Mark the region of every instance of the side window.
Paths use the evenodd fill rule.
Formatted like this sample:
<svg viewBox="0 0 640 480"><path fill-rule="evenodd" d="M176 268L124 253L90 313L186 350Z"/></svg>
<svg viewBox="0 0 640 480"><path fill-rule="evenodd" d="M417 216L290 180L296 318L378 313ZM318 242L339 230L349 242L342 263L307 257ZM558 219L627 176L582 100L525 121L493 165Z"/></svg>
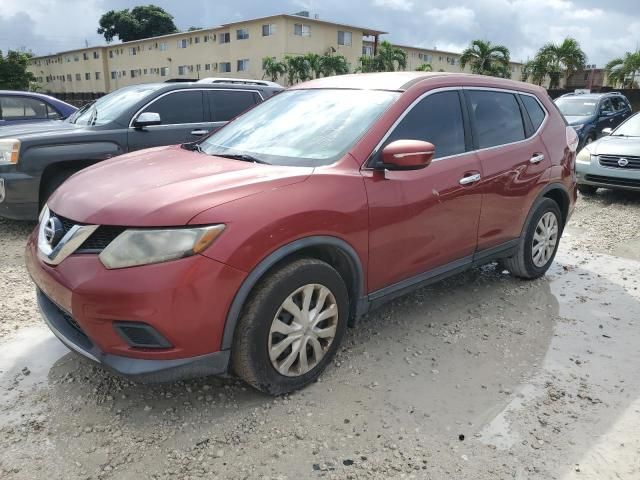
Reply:
<svg viewBox="0 0 640 480"><path fill-rule="evenodd" d="M609 113L613 112L613 107L610 99L606 99L601 103L600 112L603 113Z"/></svg>
<svg viewBox="0 0 640 480"><path fill-rule="evenodd" d="M261 101L261 97L255 92L248 91L218 90L211 90L207 92L209 100L210 109L212 113L212 121L217 122L228 121L252 107Z"/></svg>
<svg viewBox="0 0 640 480"><path fill-rule="evenodd" d="M392 132L385 142L384 146L396 140L419 140L431 142L435 147L435 153L434 158L439 158L466 152L463 117L458 91L446 91L427 96L411 109Z"/></svg>
<svg viewBox="0 0 640 480"><path fill-rule="evenodd" d="M58 120L62 118L61 114L50 105L46 103L47 114L47 118L51 120Z"/></svg>
<svg viewBox="0 0 640 480"><path fill-rule="evenodd" d="M522 101L533 125L534 131L537 131L543 122L545 118L545 112L537 100L533 97L529 95L519 95Z"/></svg>
<svg viewBox="0 0 640 480"><path fill-rule="evenodd" d="M525 134L521 111L515 96L511 93L490 91L468 90L468 96L478 140L479 148L487 148L520 141L525 139Z"/></svg>
<svg viewBox="0 0 640 480"><path fill-rule="evenodd" d="M159 114L163 125L194 123L199 123L204 122L204 113L202 91L180 91L178 92L170 93L149 105L142 111L147 112L154 112Z"/></svg>
<svg viewBox="0 0 640 480"><path fill-rule="evenodd" d="M47 107L46 103L40 100L24 97L16 97L8 96L4 97L0 97L0 108L4 120L20 120L43 119L47 119Z"/></svg>
<svg viewBox="0 0 640 480"><path fill-rule="evenodd" d="M614 97L610 100L612 100L613 107L615 111L623 111L627 109L627 105L625 100L621 97Z"/></svg>

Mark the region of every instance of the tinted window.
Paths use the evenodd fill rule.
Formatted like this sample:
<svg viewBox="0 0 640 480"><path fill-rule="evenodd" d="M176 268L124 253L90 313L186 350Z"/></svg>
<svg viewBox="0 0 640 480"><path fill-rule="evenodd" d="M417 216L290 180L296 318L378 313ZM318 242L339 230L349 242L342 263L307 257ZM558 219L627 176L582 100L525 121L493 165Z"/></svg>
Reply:
<svg viewBox="0 0 640 480"><path fill-rule="evenodd" d="M627 109L627 105L625 100L621 97L614 97L610 100L612 100L613 106L616 111L622 111Z"/></svg>
<svg viewBox="0 0 640 480"><path fill-rule="evenodd" d="M207 92L209 100L212 117L212 121L228 121L250 108L261 101L259 96L256 92L244 91L215 90Z"/></svg>
<svg viewBox="0 0 640 480"><path fill-rule="evenodd" d="M163 125L173 124L196 123L204 122L204 115L202 91L182 91L168 94L154 102L145 108L144 111L159 113Z"/></svg>
<svg viewBox="0 0 640 480"><path fill-rule="evenodd" d="M429 95L412 108L393 131L386 141L385 145L397 140L421 140L431 142L435 147L434 159L462 153L466 151L465 144L463 117L458 93L454 91L448 91Z"/></svg>
<svg viewBox="0 0 640 480"><path fill-rule="evenodd" d="M468 92L471 107L471 112L474 120L479 148L486 148L516 142L524 139L525 135L521 112L517 101L514 95L510 93L487 91L476 91L472 90Z"/></svg>
<svg viewBox="0 0 640 480"><path fill-rule="evenodd" d="M608 99L604 99L601 104L600 111L603 113L608 112L606 113L613 112L613 106L610 100Z"/></svg>
<svg viewBox="0 0 640 480"><path fill-rule="evenodd" d="M7 96L5 97L0 97L0 114L4 120L20 120L43 119L47 119L47 104L43 101L25 97L17 97Z"/></svg>
<svg viewBox="0 0 640 480"><path fill-rule="evenodd" d="M545 112L544 111L538 102L534 97L527 95L520 95L521 99L525 107L533 125L534 130L537 131L540 126L544 120L545 116Z"/></svg>

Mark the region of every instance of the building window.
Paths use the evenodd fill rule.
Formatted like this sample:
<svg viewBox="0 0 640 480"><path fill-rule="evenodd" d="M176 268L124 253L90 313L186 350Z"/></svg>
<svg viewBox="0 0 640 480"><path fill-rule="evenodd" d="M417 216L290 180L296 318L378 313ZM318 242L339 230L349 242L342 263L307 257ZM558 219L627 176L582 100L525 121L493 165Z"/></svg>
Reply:
<svg viewBox="0 0 640 480"><path fill-rule="evenodd" d="M184 66L178 66L178 75L185 75L186 73L187 66L182 65Z"/></svg>
<svg viewBox="0 0 640 480"><path fill-rule="evenodd" d="M310 36L310 26L305 24L294 24L294 35L306 37Z"/></svg>
<svg viewBox="0 0 640 480"><path fill-rule="evenodd" d="M276 24L264 24L266 25L262 25L262 36L271 36L275 35L276 29Z"/></svg>
<svg viewBox="0 0 640 480"><path fill-rule="evenodd" d="M206 65L205 63L205 71L210 71L211 69L211 64L207 63Z"/></svg>
<svg viewBox="0 0 640 480"><path fill-rule="evenodd" d="M225 73L231 72L231 63L229 62L220 62L219 65L219 71Z"/></svg>
<svg viewBox="0 0 640 480"><path fill-rule="evenodd" d="M85 52L83 54L83 60L85 60L85 61L89 59L88 54L89 53Z"/></svg>
<svg viewBox="0 0 640 480"><path fill-rule="evenodd" d="M363 55L368 56L373 56L373 46L367 45L363 45L362 52Z"/></svg>
<svg viewBox="0 0 640 480"><path fill-rule="evenodd" d="M182 49L187 48L188 44L188 40L186 39L180 39L182 40L178 40L177 44L178 48Z"/></svg>
<svg viewBox="0 0 640 480"><path fill-rule="evenodd" d="M338 42L337 40L338 45L349 46L353 45L352 44L352 32L346 31L338 31Z"/></svg>
<svg viewBox="0 0 640 480"><path fill-rule="evenodd" d="M237 40L240 40L249 39L249 32L248 28L243 28L241 29L237 29L236 33L237 37Z"/></svg>
<svg viewBox="0 0 640 480"><path fill-rule="evenodd" d="M130 73L130 77L133 78L139 77L141 74L141 70L139 69L135 69L137 70L131 70Z"/></svg>
<svg viewBox="0 0 640 480"><path fill-rule="evenodd" d="M87 80L87 81L91 79L91 74L89 73L85 73L85 80Z"/></svg>
<svg viewBox="0 0 640 480"><path fill-rule="evenodd" d="M203 38L203 42L205 42L205 43L209 41L210 37L210 35L206 34L208 35L204 35Z"/></svg>
<svg viewBox="0 0 640 480"><path fill-rule="evenodd" d="M93 54L93 58L95 59L99 59L100 57L100 56L98 51L94 51Z"/></svg>
<svg viewBox="0 0 640 480"><path fill-rule="evenodd" d="M75 80L77 81L81 81L82 79L82 77L80 73L77 73L75 76Z"/></svg>
<svg viewBox="0 0 640 480"><path fill-rule="evenodd" d="M113 58L114 54L113 50L110 50L109 53L109 58Z"/></svg>
<svg viewBox="0 0 640 480"><path fill-rule="evenodd" d="M117 76L117 72L113 71L111 73L111 79L114 80L115 80Z"/></svg>
<svg viewBox="0 0 640 480"><path fill-rule="evenodd" d="M100 80L101 78L101 72L95 72L95 80Z"/></svg>
<svg viewBox="0 0 640 480"><path fill-rule="evenodd" d="M165 51L169 48L168 47L167 43L163 42L161 43L159 43L158 47L160 51Z"/></svg>
<svg viewBox="0 0 640 480"><path fill-rule="evenodd" d="M228 32L224 32L226 33L221 33L219 36L219 43L221 44L230 43L230 33Z"/></svg>
<svg viewBox="0 0 640 480"><path fill-rule="evenodd" d="M160 76L164 77L169 75L170 74L170 70L169 67L161 67L160 70Z"/></svg>
<svg viewBox="0 0 640 480"><path fill-rule="evenodd" d="M79 55L74 55L74 61L77 62L79 61Z"/></svg>
<svg viewBox="0 0 640 480"><path fill-rule="evenodd" d="M237 71L239 72L244 71L248 71L249 67L249 59L241 59L237 61Z"/></svg>
<svg viewBox="0 0 640 480"><path fill-rule="evenodd" d="M130 56L135 56L137 53L137 51L135 47L131 47L127 49L129 50L128 51Z"/></svg>
<svg viewBox="0 0 640 480"><path fill-rule="evenodd" d="M197 36L195 37L194 38L194 43L199 44L200 42L200 38L201 37Z"/></svg>

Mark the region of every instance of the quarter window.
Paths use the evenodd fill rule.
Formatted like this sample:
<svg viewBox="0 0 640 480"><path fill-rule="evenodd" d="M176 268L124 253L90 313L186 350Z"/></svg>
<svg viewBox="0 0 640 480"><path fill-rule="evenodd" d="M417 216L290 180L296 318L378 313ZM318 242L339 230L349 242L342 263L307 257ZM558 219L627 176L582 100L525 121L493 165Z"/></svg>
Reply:
<svg viewBox="0 0 640 480"><path fill-rule="evenodd" d="M163 125L191 123L200 123L204 121L204 115L202 91L181 91L166 95L149 105L142 111L147 112L154 112L159 114Z"/></svg>
<svg viewBox="0 0 640 480"><path fill-rule="evenodd" d="M420 140L432 143L435 147L434 159L462 153L466 151L463 116L458 91L447 91L429 95L423 99L411 109L396 127L386 141L383 147L396 140Z"/></svg>
<svg viewBox="0 0 640 480"><path fill-rule="evenodd" d="M525 139L525 134L521 111L514 95L510 93L489 91L469 90L468 95L471 111L474 121L478 144L479 148L486 148L520 141Z"/></svg>
<svg viewBox="0 0 640 480"><path fill-rule="evenodd" d="M217 122L222 121L228 121L235 117L246 110L261 102L261 99L257 92L243 91L217 90L212 90L207 92L211 112L212 112L213 121Z"/></svg>
<svg viewBox="0 0 640 480"><path fill-rule="evenodd" d="M533 125L534 131L537 131L544 120L546 114L536 99L529 95L521 95L520 97L530 118Z"/></svg>

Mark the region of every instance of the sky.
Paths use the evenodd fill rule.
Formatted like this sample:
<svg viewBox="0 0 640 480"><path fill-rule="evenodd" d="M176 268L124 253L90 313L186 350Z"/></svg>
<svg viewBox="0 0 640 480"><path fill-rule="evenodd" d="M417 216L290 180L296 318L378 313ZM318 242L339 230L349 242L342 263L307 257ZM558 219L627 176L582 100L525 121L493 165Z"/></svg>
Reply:
<svg viewBox="0 0 640 480"><path fill-rule="evenodd" d="M0 50L25 48L39 55L106 43L96 32L100 15L111 9L131 8L139 4L155 3L173 15L178 29L185 30L191 26L210 27L229 22L280 13L292 13L306 9L323 19L388 31L386 38L394 43L459 52L474 39L488 40L509 47L513 61L527 61L545 42L559 42L568 35L577 38L587 55L589 64L604 66L608 61L640 47L640 15L639 0L483 0L322 0L22 0L0 0Z"/></svg>

